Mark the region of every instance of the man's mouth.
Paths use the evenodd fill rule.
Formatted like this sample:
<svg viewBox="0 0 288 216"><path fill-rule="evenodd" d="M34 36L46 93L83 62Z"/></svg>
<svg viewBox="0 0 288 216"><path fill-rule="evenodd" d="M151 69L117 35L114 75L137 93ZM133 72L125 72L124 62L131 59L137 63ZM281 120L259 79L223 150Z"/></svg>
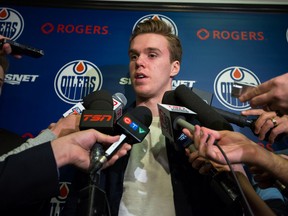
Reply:
<svg viewBox="0 0 288 216"><path fill-rule="evenodd" d="M143 74L138 74L134 77L137 79L141 79L147 77Z"/></svg>
<svg viewBox="0 0 288 216"><path fill-rule="evenodd" d="M136 78L140 79L146 77L143 75L137 75Z"/></svg>

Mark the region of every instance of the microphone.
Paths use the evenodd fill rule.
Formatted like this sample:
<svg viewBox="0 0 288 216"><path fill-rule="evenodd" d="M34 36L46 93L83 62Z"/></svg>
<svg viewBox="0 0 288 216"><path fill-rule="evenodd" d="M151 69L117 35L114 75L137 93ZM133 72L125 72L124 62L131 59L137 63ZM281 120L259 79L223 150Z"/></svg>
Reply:
<svg viewBox="0 0 288 216"><path fill-rule="evenodd" d="M243 127L250 127L252 130L253 126L253 125L256 120L257 119L251 120L253 119L248 119L247 116L240 115L230 112L224 110L219 108L214 107L212 108L229 122L238 126Z"/></svg>
<svg viewBox="0 0 288 216"><path fill-rule="evenodd" d="M113 133L114 125L114 120L113 103L112 96L109 92L104 90L99 90L101 91L96 91L90 94L83 98L83 106L87 109L83 110L80 120L80 124L79 126L80 130L84 130L93 128L103 133L109 134Z"/></svg>
<svg viewBox="0 0 288 216"><path fill-rule="evenodd" d="M210 106L206 103L197 95L190 89L184 85L179 85L174 91L175 100L179 106L179 104L197 113L197 115L198 119L202 126L208 127L208 128L216 130L228 130L233 131L233 127L218 113Z"/></svg>
<svg viewBox="0 0 288 216"><path fill-rule="evenodd" d="M240 127L249 127L255 136L258 136L258 134L255 134L254 129L255 131L255 122L257 121L258 117L257 115L256 118L252 119L246 116L236 114L219 108L213 107L211 106L217 113L221 115L224 119L230 123L234 124ZM207 104L211 104L212 94L198 89L193 88L192 91L198 95L201 99L207 102ZM287 135L286 133L280 133L275 139L275 141L280 141L283 137ZM267 141L269 141L269 137L271 132L273 128L266 133L264 140Z"/></svg>
<svg viewBox="0 0 288 216"><path fill-rule="evenodd" d="M237 187L235 183L231 177L229 172L219 172L216 168L212 167L209 171L208 175L212 178L211 185L213 189L223 201L229 205L237 202L240 198ZM169 124L173 126L173 130L181 132L183 128L187 128L192 134L194 131L194 125L188 122L185 116L181 113L171 113L171 110L167 109L166 110L167 106L162 106L162 109L160 103L157 108L160 108L159 113L163 114L168 115L169 123L166 121L161 121L168 118L159 116L160 118L160 122L162 131L168 129L165 129L171 127L166 125ZM174 96L174 91L167 91L164 95L162 101L163 103L170 104L170 103L175 104L179 103L179 99ZM193 140L189 139L186 135L182 133L181 137L187 141L182 146L182 148L188 148L192 152L196 150L196 149L193 143ZM221 123L222 118L212 118L211 122L203 117L200 119L204 119L206 125L211 125L215 128L221 129L215 126L214 126L216 121L221 125L223 125L228 128L227 123ZM196 103L198 99L200 104L204 103L211 109L209 105L208 105L200 98L196 97ZM198 121L199 114L201 110L198 104L198 113L194 116ZM205 113L210 113L208 109L204 108ZM181 108L178 108L178 110L183 110L185 107ZM188 101L191 97L187 98ZM186 94L188 92L183 92ZM217 113L216 117L219 115ZM194 99L194 97L191 98ZM209 118L209 116L206 117ZM195 119L192 120L195 121Z"/></svg>
<svg viewBox="0 0 288 216"><path fill-rule="evenodd" d="M184 107L174 105L162 104L157 104L158 107L162 134L167 138L173 143L176 150L190 146L192 140L185 135L179 128L178 126L178 122L182 119L186 120L190 122L195 121L196 113Z"/></svg>
<svg viewBox="0 0 288 216"><path fill-rule="evenodd" d="M64 113L63 114L63 115L61 116L66 117L71 114L81 114L82 112L85 108L82 104L83 103L79 102L77 103L72 107L69 109Z"/></svg>
<svg viewBox="0 0 288 216"><path fill-rule="evenodd" d="M121 132L120 139L116 142L110 145L108 149L106 149L103 155L99 157L96 161L91 162L90 167L90 173L94 173L98 171L102 167L105 162L111 158L124 143L134 144L142 142L150 130L149 127L152 121L152 113L150 109L144 106L139 106L128 112L127 112L117 121L116 125L119 132Z"/></svg>
<svg viewBox="0 0 288 216"><path fill-rule="evenodd" d="M112 95L113 103L113 112L114 110L116 120L120 118L122 115L123 109L126 105L127 104L127 100L123 93L114 93L116 94ZM82 103L83 102L79 102L65 112L65 113L61 116L66 117L71 114L81 114L85 108ZM93 95L96 93L94 92L93 92L86 96L85 100L87 100L85 106L86 106L91 103L90 102L96 98L97 98L97 95Z"/></svg>
<svg viewBox="0 0 288 216"><path fill-rule="evenodd" d="M115 120L117 120L121 117L123 113L123 109L126 105L127 104L127 100L125 96L121 93L114 93L116 94L112 95L113 103L113 109L115 116Z"/></svg>
<svg viewBox="0 0 288 216"><path fill-rule="evenodd" d="M257 136L259 135L254 132L255 128L255 122L256 122L258 118L252 119L250 119L246 116L240 115L233 113L217 108L213 107L213 109L217 112L229 122L238 126L243 127L249 127L255 136ZM283 137L287 135L286 133L281 133L280 135L279 133L275 139L275 141L280 141ZM268 142L269 138L271 132L273 128L271 128L265 135L265 136L264 140Z"/></svg>

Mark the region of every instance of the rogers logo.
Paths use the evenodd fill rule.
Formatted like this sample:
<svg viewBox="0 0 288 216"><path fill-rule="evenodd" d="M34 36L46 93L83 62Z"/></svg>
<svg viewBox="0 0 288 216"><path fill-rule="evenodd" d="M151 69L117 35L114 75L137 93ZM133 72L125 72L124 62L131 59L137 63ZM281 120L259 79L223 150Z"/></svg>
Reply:
<svg viewBox="0 0 288 216"><path fill-rule="evenodd" d="M239 41L237 40L246 41L262 41L265 39L264 34L264 32L243 31L238 31L218 30L212 30L210 31L204 28L197 30L197 37L201 40L213 39L214 40L230 40Z"/></svg>
<svg viewBox="0 0 288 216"><path fill-rule="evenodd" d="M71 24L58 24L54 25L53 23L46 22L48 23L44 23L41 27L41 30L43 34L50 34L54 32L64 34L84 34L103 35L107 35L109 32L109 28L108 26L88 25L81 24L77 25Z"/></svg>
<svg viewBox="0 0 288 216"><path fill-rule="evenodd" d="M208 30L206 29L201 29L197 31L197 37L201 40L205 40L209 38L210 36L210 34Z"/></svg>

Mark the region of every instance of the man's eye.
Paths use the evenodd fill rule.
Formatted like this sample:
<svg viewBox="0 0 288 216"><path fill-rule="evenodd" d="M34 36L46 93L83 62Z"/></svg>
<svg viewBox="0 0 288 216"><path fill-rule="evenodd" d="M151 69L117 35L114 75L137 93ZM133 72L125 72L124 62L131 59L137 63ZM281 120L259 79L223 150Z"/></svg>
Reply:
<svg viewBox="0 0 288 216"><path fill-rule="evenodd" d="M157 54L153 53L151 53L148 55L150 58L154 58L157 57Z"/></svg>
<svg viewBox="0 0 288 216"><path fill-rule="evenodd" d="M137 55L130 55L130 60L136 60L137 59Z"/></svg>

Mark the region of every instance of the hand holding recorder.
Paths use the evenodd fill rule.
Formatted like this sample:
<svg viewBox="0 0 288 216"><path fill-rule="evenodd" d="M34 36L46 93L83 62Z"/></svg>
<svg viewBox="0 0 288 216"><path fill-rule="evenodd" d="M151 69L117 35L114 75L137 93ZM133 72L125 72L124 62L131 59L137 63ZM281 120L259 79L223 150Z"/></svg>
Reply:
<svg viewBox="0 0 288 216"><path fill-rule="evenodd" d="M20 58L22 55L26 55L34 58L38 58L43 56L44 55L44 51L40 49L35 48L30 46L24 45L14 41L6 38L0 37L0 47L5 54L11 54L15 56L16 58Z"/></svg>

